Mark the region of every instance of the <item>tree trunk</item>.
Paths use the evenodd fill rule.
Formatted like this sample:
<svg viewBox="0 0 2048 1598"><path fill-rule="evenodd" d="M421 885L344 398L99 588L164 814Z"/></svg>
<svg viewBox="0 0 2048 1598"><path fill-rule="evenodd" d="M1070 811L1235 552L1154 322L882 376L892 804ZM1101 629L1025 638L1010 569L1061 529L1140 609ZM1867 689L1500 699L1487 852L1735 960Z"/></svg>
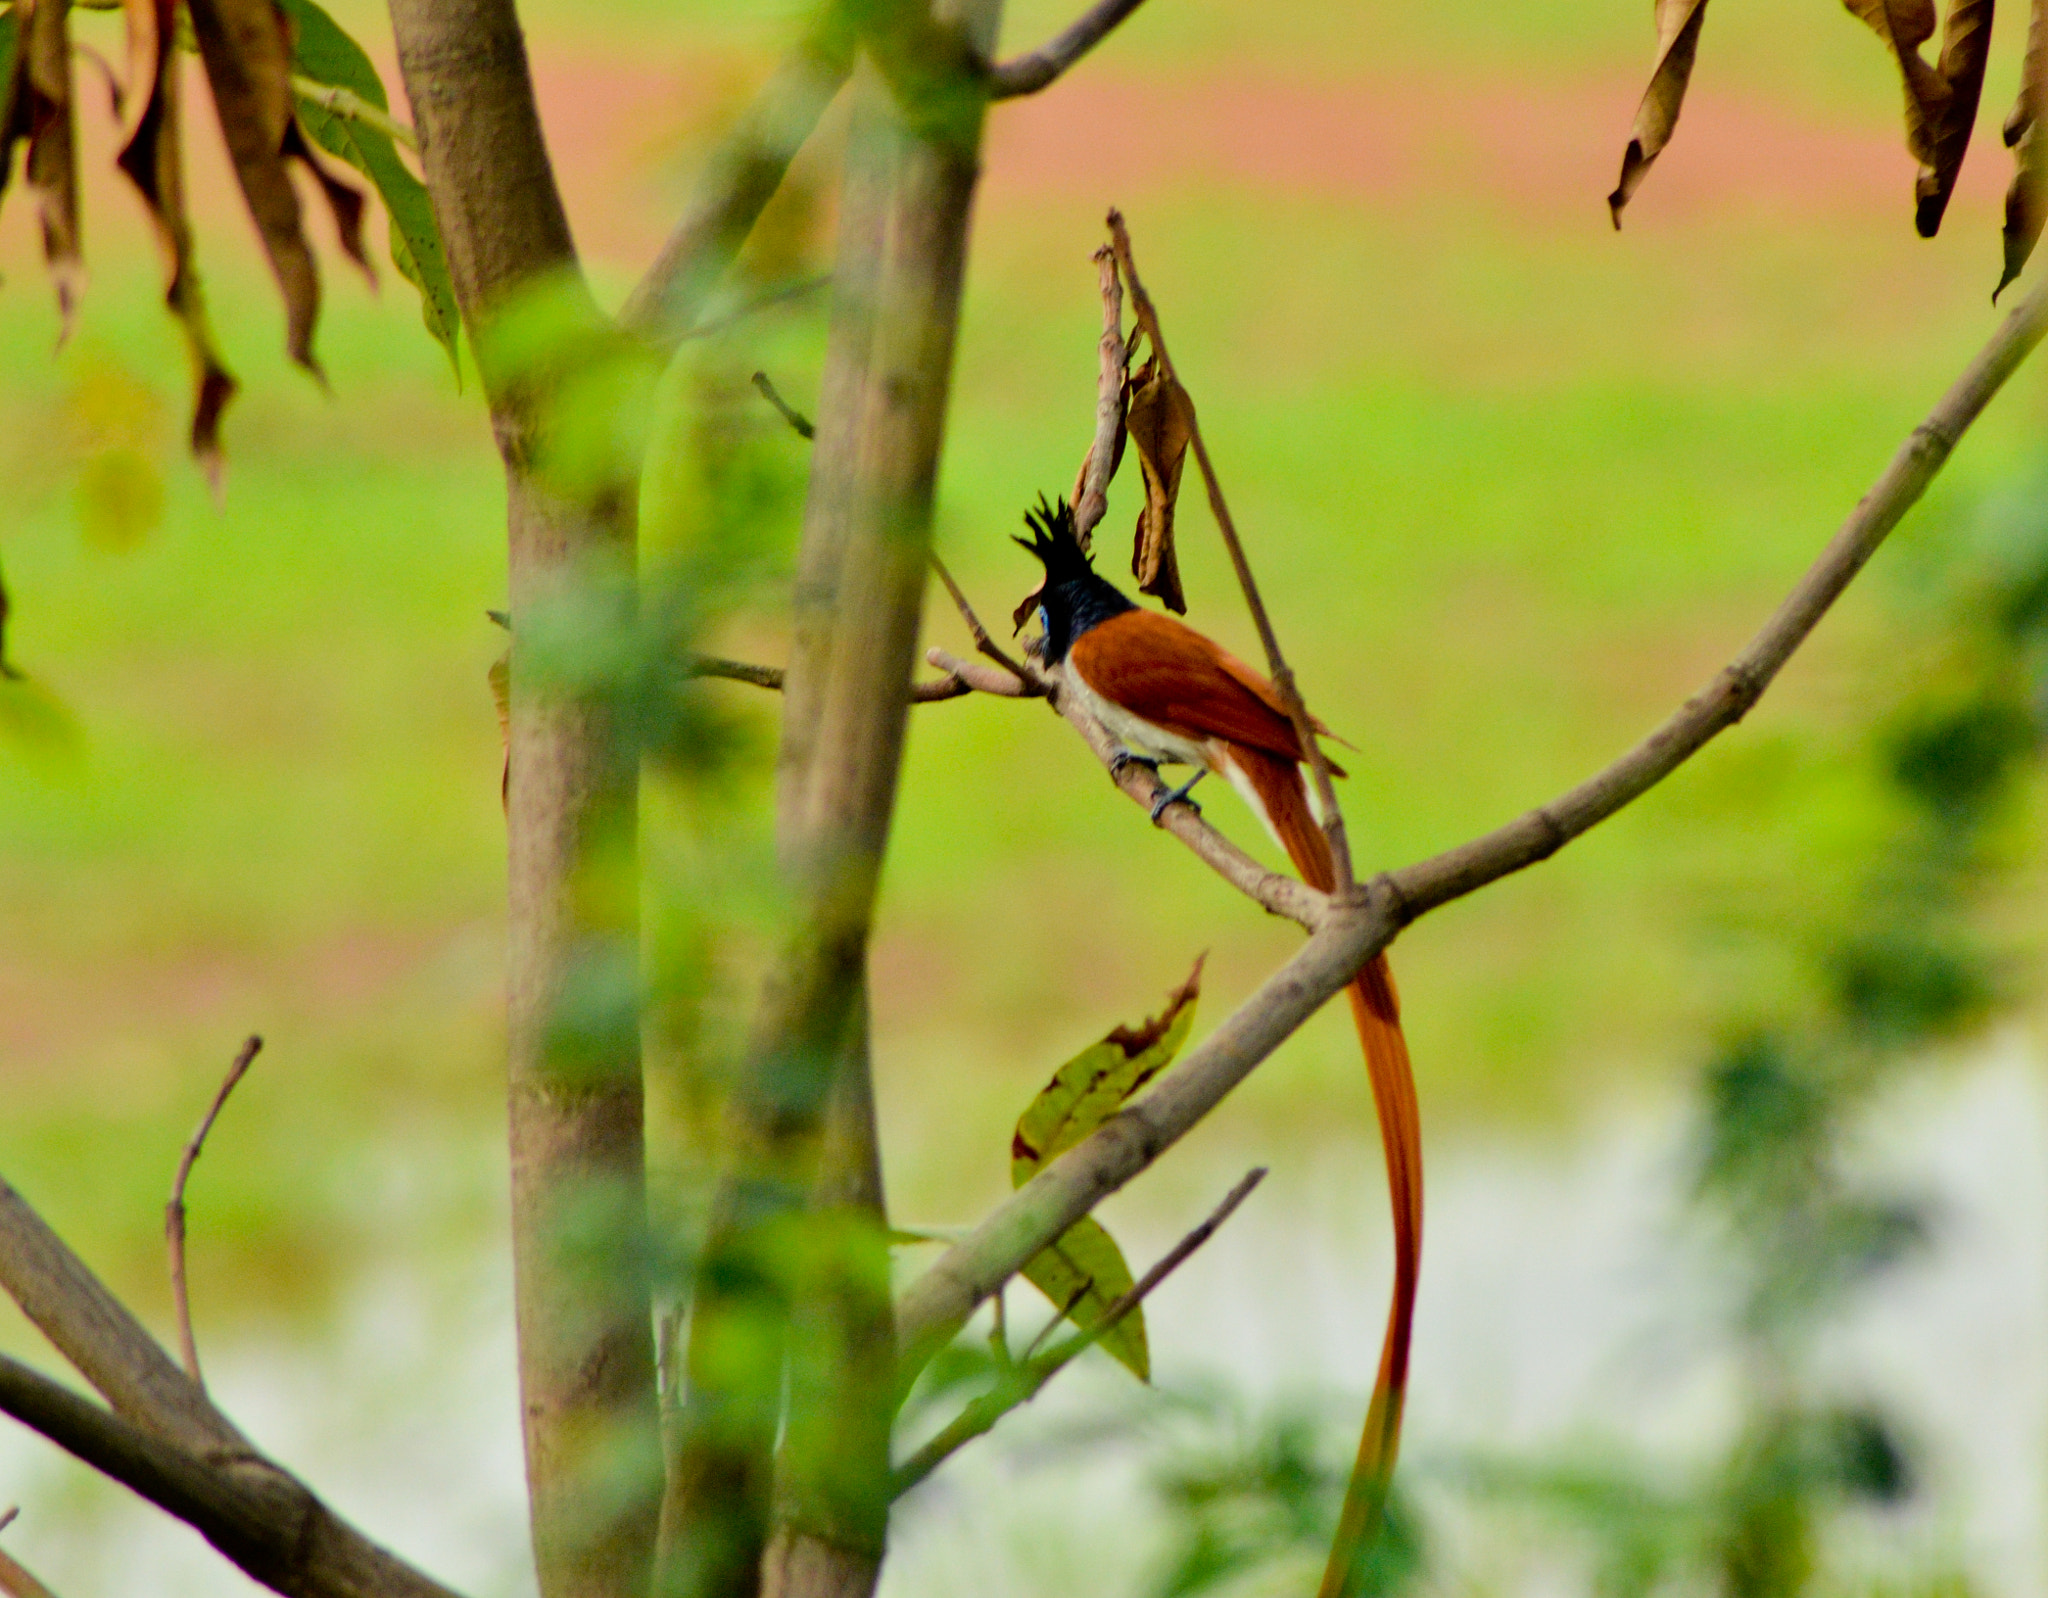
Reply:
<svg viewBox="0 0 2048 1598"><path fill-rule="evenodd" d="M535 1555L542 1598L644 1598L658 1488L652 1338L644 1259L644 1153L635 982L638 960L634 838L636 755L622 748L602 703L564 696L537 678L514 633L507 803L509 875L509 1097L514 1255L522 1410ZM472 347L487 345L491 318L551 276L579 282L575 254L540 128L521 34L510 0L391 0L391 15L425 173ZM507 478L510 600L515 627L597 573L631 574L634 535L631 491L618 487L574 501L551 491L535 471L549 396L480 364Z"/></svg>
<svg viewBox="0 0 2048 1598"><path fill-rule="evenodd" d="M893 1355L866 1044L865 963L877 881L891 822L929 551L932 502L955 340L984 100L961 45L983 56L993 44L1001 0L972 0L933 37L919 7L897 6L878 44L893 91L872 62L858 72L835 280L834 312L797 576L778 783L778 845L792 900L789 933L765 998L730 1127L731 1151L699 1274L691 1325L690 1378L664 1512L665 1570L689 1598L748 1598L765 1587L780 1598L869 1593L875 1581L887 1518ZM792 1327L788 1424L769 1544L765 1493L780 1410L781 1378L739 1392L717 1357L736 1325L775 1326L773 1356ZM802 1273L775 1275L775 1241L808 1203L811 1226ZM903 38L924 50L915 60L895 52Z"/></svg>

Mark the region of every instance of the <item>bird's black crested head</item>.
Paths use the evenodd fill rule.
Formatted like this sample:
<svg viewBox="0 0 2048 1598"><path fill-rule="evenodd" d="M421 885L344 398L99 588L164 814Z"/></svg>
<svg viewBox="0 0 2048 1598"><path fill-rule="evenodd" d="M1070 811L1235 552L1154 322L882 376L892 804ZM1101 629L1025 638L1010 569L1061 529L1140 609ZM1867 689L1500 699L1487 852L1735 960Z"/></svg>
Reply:
<svg viewBox="0 0 2048 1598"><path fill-rule="evenodd" d="M1026 510L1024 518L1032 537L1014 540L1038 559L1045 568L1045 580L1017 610L1018 626L1036 610L1044 627L1043 659L1054 666L1063 660L1074 639L1113 616L1134 608L1131 601L1093 570L1091 560L1079 542L1072 509L1062 498L1049 506L1042 494L1035 510Z"/></svg>
<svg viewBox="0 0 2048 1598"><path fill-rule="evenodd" d="M1036 508L1025 510L1024 520L1032 537L1013 540L1037 558L1046 569L1046 586L1050 587L1092 575L1092 562L1079 543L1072 509L1063 497L1050 506L1042 494Z"/></svg>

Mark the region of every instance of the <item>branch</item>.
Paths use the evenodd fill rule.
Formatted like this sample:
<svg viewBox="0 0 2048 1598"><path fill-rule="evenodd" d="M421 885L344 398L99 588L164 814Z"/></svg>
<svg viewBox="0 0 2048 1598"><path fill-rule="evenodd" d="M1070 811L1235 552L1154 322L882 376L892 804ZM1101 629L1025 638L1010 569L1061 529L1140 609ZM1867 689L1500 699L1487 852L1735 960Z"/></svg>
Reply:
<svg viewBox="0 0 2048 1598"><path fill-rule="evenodd" d="M696 656L688 669L688 675L739 681L773 691L782 691L786 675L782 668L741 662L713 656ZM936 681L912 684L911 699L913 703L938 702L964 696L980 684L963 681L957 674Z"/></svg>
<svg viewBox="0 0 2048 1598"><path fill-rule="evenodd" d="M990 98L999 100L1033 94L1053 83L1136 9L1142 0L1099 0L1097 4L1062 33L1036 51L991 67L988 80Z"/></svg>
<svg viewBox="0 0 2048 1598"><path fill-rule="evenodd" d="M54 1598L53 1594L29 1571L5 1552L0 1550L0 1592L5 1592L11 1598ZM18 1507L11 1507L0 1515L0 1531L4 1529L16 1519L19 1513Z"/></svg>
<svg viewBox="0 0 2048 1598"><path fill-rule="evenodd" d="M785 400L764 370L756 370L751 377L756 389L800 438L810 442L815 436L815 426Z"/></svg>
<svg viewBox="0 0 2048 1598"><path fill-rule="evenodd" d="M1095 434L1073 493L1075 533L1084 551L1089 548L1093 531L1106 514L1108 485L1120 461L1125 435L1128 350L1122 328L1122 293L1116 258L1112 250L1103 246L1093 256L1098 267L1104 326L1099 345L1099 379Z"/></svg>
<svg viewBox="0 0 2048 1598"><path fill-rule="evenodd" d="M1187 1235L1128 1291L1114 1302L1095 1325L1042 1356L1016 1365L989 1391L968 1406L893 1473L892 1497L899 1497L926 1479L943 1461L968 1442L990 1431L1006 1413L1031 1400L1060 1369L1098 1342L1133 1312L1165 1278L1206 1242L1268 1173L1265 1167L1257 1167L1238 1183L1206 1220Z"/></svg>
<svg viewBox="0 0 2048 1598"><path fill-rule="evenodd" d="M1473 842L1366 884L1364 892L1337 901L1299 952L1149 1093L1042 1170L945 1253L899 1300L898 1327L906 1378L953 1335L980 1302L1097 1203L1155 1161L1406 925L1425 913L1544 858L1644 793L1747 711L1943 465L1959 439L2048 330L2048 285L2041 286L2014 311L1896 456L1815 563L1745 651L1650 737L1602 772L1554 801Z"/></svg>
<svg viewBox="0 0 2048 1598"><path fill-rule="evenodd" d="M682 219L618 314L625 331L667 350L688 335L709 297L787 173L789 165L849 76L853 57L853 34L836 3L827 0L823 13L775 73L706 164Z"/></svg>
<svg viewBox="0 0 2048 1598"><path fill-rule="evenodd" d="M186 1220L184 1196L189 1176L218 1115L262 1047L261 1037L251 1034L236 1057L211 1104L182 1153L165 1213L166 1238L173 1297L184 1369L196 1384L204 1386L191 1324L185 1262Z"/></svg>
<svg viewBox="0 0 2048 1598"><path fill-rule="evenodd" d="M1036 687L1044 693L1044 678L1015 660L996 643L981 622L968 599L937 554L932 552L930 561L968 627L979 652L995 662L1021 683Z"/></svg>
<svg viewBox="0 0 2048 1598"><path fill-rule="evenodd" d="M336 1559L343 1547L329 1532L336 1527L362 1542L297 1480L258 1459L207 1461L109 1411L12 1359L0 1355L0 1410L201 1532L214 1547L255 1580L291 1598L370 1598L374 1595L456 1598L449 1590L381 1555L390 1568L378 1570Z"/></svg>
<svg viewBox="0 0 2048 1598"><path fill-rule="evenodd" d="M1191 405L1186 408L1191 440L1213 513L1264 647L1272 681L1288 712L1311 770L1322 811L1321 825L1330 843L1335 892L1347 895L1355 883L1344 822L1314 723L1298 690L1264 606L1221 489L1195 411ZM1134 312L1168 381L1179 382L1162 337L1157 313L1136 272L1128 233L1120 213L1112 208L1107 217L1116 258L1129 285Z"/></svg>
<svg viewBox="0 0 2048 1598"><path fill-rule="evenodd" d="M113 1416L12 1361L0 1362L0 1412L9 1412L101 1469L99 1458L73 1446L73 1431L58 1432L32 1417L47 1414L54 1425L84 1428L114 1447L138 1435L151 1450L164 1450L211 1475L287 1530L294 1550L288 1585L272 1585L295 1598L454 1598L448 1589L417 1572L332 1513L293 1475L260 1454L10 1185L0 1180L0 1283L56 1348L112 1404ZM127 1477L109 1468L108 1473L151 1496ZM7 1401L10 1393L21 1394L22 1409ZM244 1564L259 1581L271 1578ZM214 1539L234 1559L234 1550Z"/></svg>
<svg viewBox="0 0 2048 1598"><path fill-rule="evenodd" d="M289 83L294 94L337 117L358 122L379 132L417 153L418 145L413 129L349 90L337 85L324 84L300 75L293 75Z"/></svg>

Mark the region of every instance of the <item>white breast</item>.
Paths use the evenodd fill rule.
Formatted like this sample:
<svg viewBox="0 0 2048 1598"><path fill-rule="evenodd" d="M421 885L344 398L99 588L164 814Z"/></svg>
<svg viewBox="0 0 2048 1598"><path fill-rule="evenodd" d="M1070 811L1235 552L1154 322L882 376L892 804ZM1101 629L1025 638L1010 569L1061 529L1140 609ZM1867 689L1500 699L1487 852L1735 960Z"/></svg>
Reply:
<svg viewBox="0 0 2048 1598"><path fill-rule="evenodd" d="M1163 763L1187 765L1215 769L1206 741L1191 740L1147 721L1100 695L1087 683L1070 656L1064 667L1065 678L1083 707L1132 751Z"/></svg>

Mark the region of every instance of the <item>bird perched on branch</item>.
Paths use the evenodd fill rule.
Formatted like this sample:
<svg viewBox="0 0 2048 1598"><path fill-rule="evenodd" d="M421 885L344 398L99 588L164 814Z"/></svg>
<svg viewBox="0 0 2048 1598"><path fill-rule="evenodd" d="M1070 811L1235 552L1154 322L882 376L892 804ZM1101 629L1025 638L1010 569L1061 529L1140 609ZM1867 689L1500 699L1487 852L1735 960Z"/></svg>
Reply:
<svg viewBox="0 0 2048 1598"><path fill-rule="evenodd" d="M1224 777L1245 799L1308 885L1327 893L1335 885L1332 857L1302 765L1307 756L1278 692L1265 676L1171 615L1141 608L1093 570L1065 501L1047 506L1024 516L1032 538L1015 540L1043 563L1046 579L1032 597L1043 630L1042 659L1130 751L1125 760L1192 766L1192 777L1154 802L1153 820L1211 771ZM1398 1446L1420 1252L1422 1195L1418 1117L1411 1064L1400 1024L1398 997L1383 953L1363 968L1348 989L1382 1130L1394 1218L1395 1282L1378 1377L1339 1533L1339 1546L1362 1547L1379 1515ZM1324 1593L1344 1591L1350 1575L1333 1564Z"/></svg>

